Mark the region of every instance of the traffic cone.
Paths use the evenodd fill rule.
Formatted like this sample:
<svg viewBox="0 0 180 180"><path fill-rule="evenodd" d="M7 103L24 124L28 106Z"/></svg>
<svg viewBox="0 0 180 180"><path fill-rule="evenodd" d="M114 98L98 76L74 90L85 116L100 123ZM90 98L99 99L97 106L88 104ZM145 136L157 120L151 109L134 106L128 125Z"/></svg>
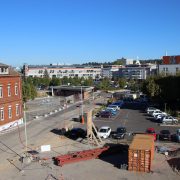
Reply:
<svg viewBox="0 0 180 180"><path fill-rule="evenodd" d="M84 116L82 115L81 123L84 124Z"/></svg>

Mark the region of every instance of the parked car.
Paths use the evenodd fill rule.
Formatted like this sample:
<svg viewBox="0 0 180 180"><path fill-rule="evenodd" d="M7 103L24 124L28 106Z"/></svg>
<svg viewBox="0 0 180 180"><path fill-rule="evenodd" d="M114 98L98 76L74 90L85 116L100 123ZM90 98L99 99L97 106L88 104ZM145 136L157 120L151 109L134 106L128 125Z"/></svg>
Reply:
<svg viewBox="0 0 180 180"><path fill-rule="evenodd" d="M118 105L114 105L112 104L107 107L108 108L112 108L116 110L120 110L120 107Z"/></svg>
<svg viewBox="0 0 180 180"><path fill-rule="evenodd" d="M176 133L171 135L171 141L172 141L180 143L180 129L177 129Z"/></svg>
<svg viewBox="0 0 180 180"><path fill-rule="evenodd" d="M111 135L112 138L117 139L124 139L126 132L126 128L124 127L118 127L116 131L112 133L114 134Z"/></svg>
<svg viewBox="0 0 180 180"><path fill-rule="evenodd" d="M167 113L159 110L157 110L153 112L152 115L154 117L157 115L164 114L162 115L167 115Z"/></svg>
<svg viewBox="0 0 180 180"><path fill-rule="evenodd" d="M113 107L109 107L109 105L106 109L116 112L117 110L117 109Z"/></svg>
<svg viewBox="0 0 180 180"><path fill-rule="evenodd" d="M154 107L148 107L146 110L147 114L150 114L154 112L155 111L160 110Z"/></svg>
<svg viewBox="0 0 180 180"><path fill-rule="evenodd" d="M76 139L81 138L85 138L87 134L87 133L84 129L80 128L74 128L72 129L66 133L66 136L70 138L75 140Z"/></svg>
<svg viewBox="0 0 180 180"><path fill-rule="evenodd" d="M176 141L180 143L180 130L179 128L176 132Z"/></svg>
<svg viewBox="0 0 180 180"><path fill-rule="evenodd" d="M109 137L111 132L111 128L107 126L104 126L100 128L98 132L98 136L102 138L108 138Z"/></svg>
<svg viewBox="0 0 180 180"><path fill-rule="evenodd" d="M98 112L94 115L97 117L100 117L100 112Z"/></svg>
<svg viewBox="0 0 180 180"><path fill-rule="evenodd" d="M158 114L157 115L156 114L154 118L157 122L167 115L163 114Z"/></svg>
<svg viewBox="0 0 180 180"><path fill-rule="evenodd" d="M178 120L171 116L164 116L163 118L162 116L161 123L168 124L178 124Z"/></svg>
<svg viewBox="0 0 180 180"><path fill-rule="evenodd" d="M101 112L106 112L106 111L111 113L112 117L113 116L117 115L117 111L115 111L111 109L106 108L106 109Z"/></svg>
<svg viewBox="0 0 180 180"><path fill-rule="evenodd" d="M109 111L101 111L99 117L106 118L111 118L112 117L112 113Z"/></svg>
<svg viewBox="0 0 180 180"><path fill-rule="evenodd" d="M159 134L159 140L171 140L171 134L169 130L161 130Z"/></svg>
<svg viewBox="0 0 180 180"><path fill-rule="evenodd" d="M153 136L154 137L154 141L156 141L157 137L157 135L154 128L147 128L146 133Z"/></svg>
<svg viewBox="0 0 180 180"><path fill-rule="evenodd" d="M111 104L112 105L116 105L120 108L124 105L124 101L117 101Z"/></svg>

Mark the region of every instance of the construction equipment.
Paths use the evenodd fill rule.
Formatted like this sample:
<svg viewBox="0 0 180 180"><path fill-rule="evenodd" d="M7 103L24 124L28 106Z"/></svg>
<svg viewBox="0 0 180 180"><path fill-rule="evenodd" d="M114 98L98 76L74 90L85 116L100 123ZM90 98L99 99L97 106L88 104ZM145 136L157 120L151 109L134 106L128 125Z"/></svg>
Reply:
<svg viewBox="0 0 180 180"><path fill-rule="evenodd" d="M81 151L72 153L71 154L61 155L54 158L55 162L58 166L64 166L62 165L66 164L82 161L91 159L98 158L100 154L109 149L109 146L104 146L106 147L99 148L88 150Z"/></svg>

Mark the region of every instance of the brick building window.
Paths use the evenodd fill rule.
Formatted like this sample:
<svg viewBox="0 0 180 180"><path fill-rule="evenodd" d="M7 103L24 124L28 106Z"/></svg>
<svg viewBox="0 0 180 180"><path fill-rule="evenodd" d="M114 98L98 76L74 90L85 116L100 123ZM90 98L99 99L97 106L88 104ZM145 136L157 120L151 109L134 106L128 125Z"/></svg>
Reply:
<svg viewBox="0 0 180 180"><path fill-rule="evenodd" d="M15 95L18 95L18 86L19 85L15 84Z"/></svg>
<svg viewBox="0 0 180 180"><path fill-rule="evenodd" d="M8 96L11 96L11 87L12 86L8 85Z"/></svg>
<svg viewBox="0 0 180 180"><path fill-rule="evenodd" d="M16 104L16 116L19 116L19 104Z"/></svg>
<svg viewBox="0 0 180 180"><path fill-rule="evenodd" d="M11 118L12 118L12 108L13 107L9 106L8 111L8 117Z"/></svg>
<svg viewBox="0 0 180 180"><path fill-rule="evenodd" d="M0 110L0 120L3 121L4 119L4 109L2 107Z"/></svg>
<svg viewBox="0 0 180 180"><path fill-rule="evenodd" d="M3 96L3 88L0 84L0 98L4 97Z"/></svg>

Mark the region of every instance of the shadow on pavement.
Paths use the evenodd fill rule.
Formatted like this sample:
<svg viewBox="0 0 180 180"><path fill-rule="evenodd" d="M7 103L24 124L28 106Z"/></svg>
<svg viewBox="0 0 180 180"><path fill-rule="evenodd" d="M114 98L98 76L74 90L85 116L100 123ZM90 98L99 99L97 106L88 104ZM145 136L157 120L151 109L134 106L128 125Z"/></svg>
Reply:
<svg viewBox="0 0 180 180"><path fill-rule="evenodd" d="M173 170L174 171L178 171L179 173L180 169L180 157L175 157L177 158L171 158L171 159L167 161L170 166Z"/></svg>
<svg viewBox="0 0 180 180"><path fill-rule="evenodd" d="M140 103L136 103L132 102L133 103L125 103L123 106L123 108L135 110L139 110L143 112L144 112L145 108L146 110L146 106L144 106L144 105Z"/></svg>
<svg viewBox="0 0 180 180"><path fill-rule="evenodd" d="M54 128L56 129L51 129L53 130L49 131L57 135L65 135L66 131L63 127L62 129Z"/></svg>
<svg viewBox="0 0 180 180"><path fill-rule="evenodd" d="M106 151L102 153L99 157L100 160L101 158L101 160L111 164L115 167L122 169L127 169L128 159L128 145L118 144L108 144L110 143L107 144L105 145L111 147Z"/></svg>

